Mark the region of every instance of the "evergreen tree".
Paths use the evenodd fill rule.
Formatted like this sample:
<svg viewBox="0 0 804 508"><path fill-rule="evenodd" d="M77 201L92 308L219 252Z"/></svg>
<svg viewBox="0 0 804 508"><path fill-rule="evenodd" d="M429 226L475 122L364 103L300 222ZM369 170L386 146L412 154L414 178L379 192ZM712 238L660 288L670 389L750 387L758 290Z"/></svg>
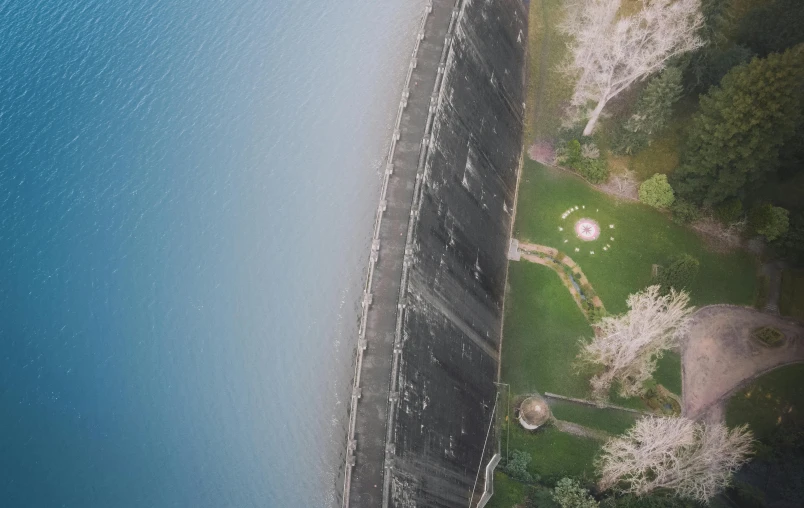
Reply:
<svg viewBox="0 0 804 508"><path fill-rule="evenodd" d="M804 3L800 0L777 0L767 5L762 6L753 10L741 20L737 34L737 40L761 56L776 52L781 52L804 41L804 31L802 27L804 23Z"/></svg>
<svg viewBox="0 0 804 508"><path fill-rule="evenodd" d="M746 185L759 182L769 172L774 170L778 161L780 147L793 136L802 118L802 81L804 77L804 43L782 54L773 54L764 59L754 59L750 63L736 67L723 78L720 86L712 88L700 101L700 110L693 119L682 164L676 171L673 188L683 197L696 203L717 204L730 197L739 195Z"/></svg>
<svg viewBox="0 0 804 508"><path fill-rule="evenodd" d="M682 78L682 71L676 67L668 67L658 76L650 81L643 91L636 105L633 113L618 131L617 135L612 145L612 149L615 153L626 154L632 154L647 147L652 137L665 128L670 119L673 106L682 95L683 89L681 84Z"/></svg>

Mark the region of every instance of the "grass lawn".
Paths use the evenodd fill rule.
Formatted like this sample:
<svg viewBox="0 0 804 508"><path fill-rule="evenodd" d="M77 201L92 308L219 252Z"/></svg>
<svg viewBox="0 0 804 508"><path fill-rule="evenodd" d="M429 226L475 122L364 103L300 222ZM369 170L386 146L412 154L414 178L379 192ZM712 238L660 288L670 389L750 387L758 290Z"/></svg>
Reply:
<svg viewBox="0 0 804 508"><path fill-rule="evenodd" d="M682 386L680 373L681 371L681 357L679 353L675 351L667 351L659 361L654 375L654 379L665 388L678 396L682 396Z"/></svg>
<svg viewBox="0 0 804 508"><path fill-rule="evenodd" d="M782 314L804 320L804 270L785 270L783 273L781 287L779 307Z"/></svg>
<svg viewBox="0 0 804 508"><path fill-rule="evenodd" d="M528 79L525 141L526 147L535 140L554 137L558 131L563 105L571 98L572 87L558 70L558 66L564 61L568 38L559 31L558 26L562 13L562 0L532 0L529 9Z"/></svg>
<svg viewBox="0 0 804 508"><path fill-rule="evenodd" d="M516 481L511 479L506 475L497 470L494 475L494 494L489 502L486 506L488 508L511 508L524 500L525 494L525 485Z"/></svg>
<svg viewBox="0 0 804 508"><path fill-rule="evenodd" d="M756 438L760 440L766 440L778 425L791 424L799 427L804 425L804 392L801 388L804 384L804 365L790 365L775 370L759 378L744 389L736 393L728 402L726 414L727 425L731 426L748 423Z"/></svg>
<svg viewBox="0 0 804 508"><path fill-rule="evenodd" d="M756 290L756 260L742 250L723 255L708 250L699 236L687 228L672 223L667 216L645 205L617 200L590 187L580 179L566 172L528 161L523 169L514 234L516 238L555 247L567 254L579 264L609 312L625 312L627 296L646 287L651 281L652 264L665 264L673 254L687 253L697 258L701 263L699 275L690 289L692 303L699 306L716 303L753 304ZM599 240L584 242L576 238L573 229L574 222L583 217L597 220L602 230ZM583 207L562 220L561 215L573 206Z"/></svg>
<svg viewBox="0 0 804 508"><path fill-rule="evenodd" d="M572 372L571 365L577 353L579 338L591 336L591 328L558 276L548 267L521 261L510 264L509 273L510 292L507 296L502 355L502 380L510 384L512 393L519 394L537 391L541 393L550 392L576 397L586 397L588 390L588 381Z"/></svg>
<svg viewBox="0 0 804 508"><path fill-rule="evenodd" d="M631 427L640 416L634 413L613 409L602 409L566 401L556 400L550 400L549 404L551 411L556 418L614 434L621 434Z"/></svg>
<svg viewBox="0 0 804 508"><path fill-rule="evenodd" d="M511 425L509 451L521 450L531 454L532 460L528 467L530 472L541 476L543 481L551 483L565 476L572 476L590 478L594 477L593 460L601 448L601 443L594 440L583 438L560 432L552 426L548 426L533 433L523 430L519 425Z"/></svg>

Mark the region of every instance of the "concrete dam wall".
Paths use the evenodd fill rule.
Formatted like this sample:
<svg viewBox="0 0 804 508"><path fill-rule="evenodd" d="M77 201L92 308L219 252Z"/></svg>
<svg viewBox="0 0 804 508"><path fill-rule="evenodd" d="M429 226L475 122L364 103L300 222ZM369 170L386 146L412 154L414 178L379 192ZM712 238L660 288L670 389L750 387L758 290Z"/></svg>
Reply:
<svg viewBox="0 0 804 508"><path fill-rule="evenodd" d="M477 474L491 457L492 440L487 441L495 401L508 245L520 165L524 104L524 79L527 15L521 0L433 0L425 15L403 94L379 206L361 322L350 418L343 498L344 507L468 506L473 489L482 490L482 479L476 487Z"/></svg>

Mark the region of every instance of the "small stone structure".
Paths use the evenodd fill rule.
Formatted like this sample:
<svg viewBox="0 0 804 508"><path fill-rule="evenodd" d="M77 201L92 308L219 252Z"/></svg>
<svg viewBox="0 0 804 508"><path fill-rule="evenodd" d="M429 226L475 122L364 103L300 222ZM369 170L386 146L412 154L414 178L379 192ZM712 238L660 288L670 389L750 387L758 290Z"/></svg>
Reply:
<svg viewBox="0 0 804 508"><path fill-rule="evenodd" d="M531 395L521 403L519 409L519 421L522 427L528 430L534 430L548 421L551 415L549 407L544 399L538 395Z"/></svg>

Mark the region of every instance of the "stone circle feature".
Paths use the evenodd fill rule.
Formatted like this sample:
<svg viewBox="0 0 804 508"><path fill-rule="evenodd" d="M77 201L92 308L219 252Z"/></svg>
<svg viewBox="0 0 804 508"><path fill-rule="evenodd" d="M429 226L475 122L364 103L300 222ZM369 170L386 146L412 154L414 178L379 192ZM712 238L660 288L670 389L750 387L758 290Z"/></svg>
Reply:
<svg viewBox="0 0 804 508"><path fill-rule="evenodd" d="M600 236L601 228L597 222L588 218L580 218L575 224L574 229L577 237L584 241L594 241Z"/></svg>

